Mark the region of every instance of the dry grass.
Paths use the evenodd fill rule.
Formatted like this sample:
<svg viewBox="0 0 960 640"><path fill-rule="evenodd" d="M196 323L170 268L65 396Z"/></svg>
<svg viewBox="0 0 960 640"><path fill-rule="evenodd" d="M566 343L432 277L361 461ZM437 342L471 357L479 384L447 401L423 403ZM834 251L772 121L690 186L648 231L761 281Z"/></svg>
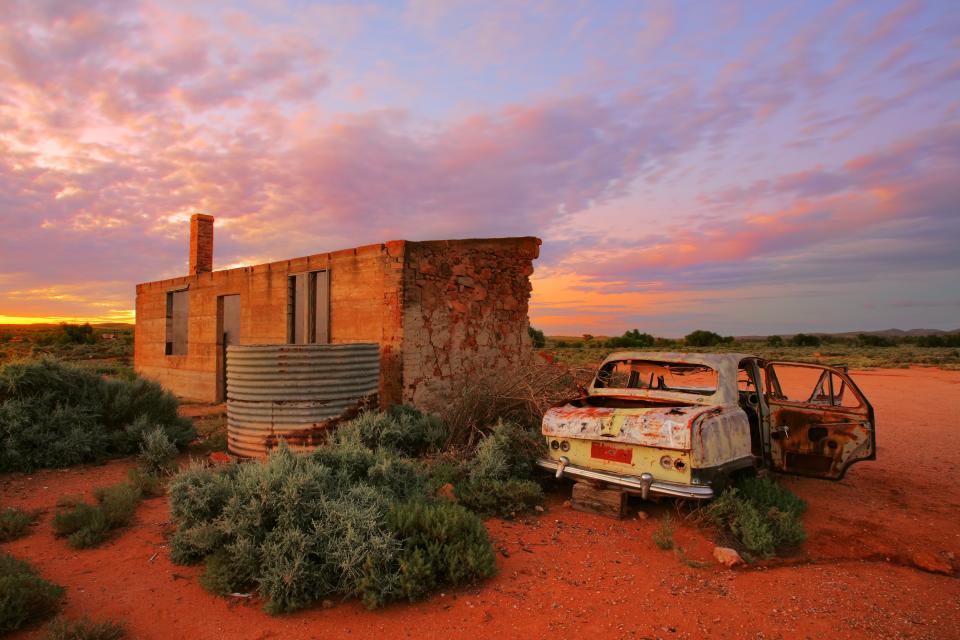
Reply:
<svg viewBox="0 0 960 640"><path fill-rule="evenodd" d="M577 385L588 383L593 374L592 368L544 363L529 364L507 371L500 371L456 385L461 391L460 395L452 399L442 417L450 429L447 448L471 448L501 420L531 427L539 427L539 421L547 409L576 395Z"/></svg>

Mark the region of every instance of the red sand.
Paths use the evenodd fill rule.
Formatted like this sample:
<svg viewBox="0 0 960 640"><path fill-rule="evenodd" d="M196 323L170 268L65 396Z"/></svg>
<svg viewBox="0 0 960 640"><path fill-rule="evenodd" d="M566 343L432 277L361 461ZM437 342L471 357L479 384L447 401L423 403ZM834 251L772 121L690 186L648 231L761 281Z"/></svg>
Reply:
<svg viewBox="0 0 960 640"><path fill-rule="evenodd" d="M390 638L536 638L572 633L588 638L816 638L960 638L960 539L960 371L916 369L859 372L855 377L877 408L879 460L855 465L841 483L789 477L786 482L810 504L805 520L809 540L789 558L730 571L712 562L705 568L689 568L674 552L658 550L650 538L670 504L644 506L651 518L618 522L565 509L562 495L551 496L545 513L516 522L492 520L487 524L499 553L499 575L475 589L438 594L421 604L397 604L371 613L354 601L273 618L255 602L211 596L196 583L201 568L171 565L164 540L170 528L165 498L151 499L139 509L134 525L100 548L76 551L51 535L50 519L57 497L122 480L131 461L118 461L105 466L0 476L0 504L49 510L29 536L3 546L8 552L31 561L46 577L68 587L64 613L122 621L133 638ZM681 524L674 537L690 559L711 560L712 532ZM952 566L954 577L928 573L913 566L918 552ZM40 637L34 629L17 633L14 638Z"/></svg>

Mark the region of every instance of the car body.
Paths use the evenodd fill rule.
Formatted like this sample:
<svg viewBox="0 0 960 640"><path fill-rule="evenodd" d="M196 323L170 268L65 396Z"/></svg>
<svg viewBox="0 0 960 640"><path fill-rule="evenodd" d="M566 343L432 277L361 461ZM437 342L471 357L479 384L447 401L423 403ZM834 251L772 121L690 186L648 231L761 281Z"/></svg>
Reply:
<svg viewBox="0 0 960 640"><path fill-rule="evenodd" d="M760 469L839 480L854 462L876 459L874 410L845 369L810 363L768 361L753 355L738 353L711 354L617 351L605 358L588 388L577 398L547 410L541 426L549 451L537 464L561 476L603 485L646 497L653 495L708 499L720 492L733 475Z"/></svg>

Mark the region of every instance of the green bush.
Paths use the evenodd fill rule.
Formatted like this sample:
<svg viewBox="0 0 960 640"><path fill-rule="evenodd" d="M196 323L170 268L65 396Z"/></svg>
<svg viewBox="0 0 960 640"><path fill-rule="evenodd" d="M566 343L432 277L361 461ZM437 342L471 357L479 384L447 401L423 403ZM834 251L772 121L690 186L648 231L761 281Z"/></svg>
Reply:
<svg viewBox="0 0 960 640"><path fill-rule="evenodd" d="M714 332L703 330L696 330L685 336L684 343L689 346L700 347L708 347L718 345L724 343L724 337Z"/></svg>
<svg viewBox="0 0 960 640"><path fill-rule="evenodd" d="M50 359L5 364L0 369L0 471L29 471L44 467L60 467L95 461L135 453L145 433L159 427L175 445L181 446L193 439L195 433L189 420L177 416L177 399L155 383L138 378L131 381L106 379L93 372Z"/></svg>
<svg viewBox="0 0 960 640"><path fill-rule="evenodd" d="M500 421L478 445L473 457L467 464L468 476L455 484L455 494L464 506L486 516L508 516L532 508L542 500L542 491L539 485L530 479L535 477L537 457L543 452L544 443L540 435L509 422Z"/></svg>
<svg viewBox="0 0 960 640"><path fill-rule="evenodd" d="M528 325L528 334L531 340L532 346L537 349L544 348L546 344L546 338L543 331Z"/></svg>
<svg viewBox="0 0 960 640"><path fill-rule="evenodd" d="M461 506L442 501L434 502L418 500L393 505L388 513L387 526L401 542L401 548L394 561L396 568L395 579L386 580L368 564L360 585L360 594L366 604L373 607L395 599L419 600L441 585L465 585L492 576L496 571L495 555L486 530L479 519Z"/></svg>
<svg viewBox="0 0 960 640"><path fill-rule="evenodd" d="M194 465L180 472L172 479L168 491L171 517L178 528L170 544L172 561L183 563L205 560L205 571L200 584L217 594L257 588L271 614L304 608L332 594L360 597L371 607L399 598L411 597L414 588L402 586L402 568L411 564L406 551L422 546L455 551L458 547L442 536L452 531L484 529L480 519L459 507L455 518L442 507L421 517L422 532L405 518L391 516L399 505L426 500L426 482L413 463L398 456L395 438L380 439L386 429L370 428L371 417L361 417L361 424L338 437L338 441L309 454L295 455L283 444L264 461L207 468ZM469 571L462 575L437 564L430 584L459 583L476 574ZM375 441L392 443L375 450L365 447L360 435L378 434ZM492 548L485 536L478 544L487 544L492 559ZM447 520L447 525L434 524L431 518ZM476 564L476 549L467 562ZM410 529L399 529L401 521Z"/></svg>
<svg viewBox="0 0 960 640"><path fill-rule="evenodd" d="M45 627L44 640L119 640L125 636L124 628L119 624L110 621L94 622L86 618L82 618L78 620L67 620L63 618L57 618Z"/></svg>
<svg viewBox="0 0 960 640"><path fill-rule="evenodd" d="M64 589L43 579L29 564L0 551L0 635L15 630L27 623L46 618L55 613L59 605Z"/></svg>
<svg viewBox="0 0 960 640"><path fill-rule="evenodd" d="M0 510L0 542L6 542L14 540L24 536L39 514L36 512L28 512L22 509L13 507L9 507L4 509Z"/></svg>
<svg viewBox="0 0 960 640"><path fill-rule="evenodd" d="M446 443L448 432L446 424L438 417L420 412L414 408L404 405L393 405L385 412L366 411L356 419L340 427L335 436L336 442L360 444L371 450L383 448L411 458L438 450Z"/></svg>
<svg viewBox="0 0 960 640"><path fill-rule="evenodd" d="M801 517L806 508L805 503L786 488L767 478L745 478L735 487L729 488L707 508L707 516L718 524L727 528L746 551L766 558L771 557L779 550L799 545L805 538Z"/></svg>
<svg viewBox="0 0 960 640"><path fill-rule="evenodd" d="M176 457L178 452L177 447L169 438L163 428L158 426L151 430L144 433L141 445L141 452L139 458L141 466L147 474L160 477L173 474L177 467Z"/></svg>
<svg viewBox="0 0 960 640"><path fill-rule="evenodd" d="M484 516L508 516L531 509L542 501L543 493L539 484L533 481L516 479L469 478L455 485L455 494L462 505Z"/></svg>
<svg viewBox="0 0 960 640"><path fill-rule="evenodd" d="M108 487L99 488L94 491L95 503L91 504L83 501L82 497L70 496L61 499L53 519L54 533L59 537L67 537L70 545L75 548L85 548L97 546L109 537L111 531L129 523L142 497L142 486L132 480Z"/></svg>
<svg viewBox="0 0 960 640"><path fill-rule="evenodd" d="M470 478L479 478L506 480L512 478L524 479L533 477L536 470L536 459L544 450L545 445L540 434L511 423L500 421L479 444L470 465Z"/></svg>

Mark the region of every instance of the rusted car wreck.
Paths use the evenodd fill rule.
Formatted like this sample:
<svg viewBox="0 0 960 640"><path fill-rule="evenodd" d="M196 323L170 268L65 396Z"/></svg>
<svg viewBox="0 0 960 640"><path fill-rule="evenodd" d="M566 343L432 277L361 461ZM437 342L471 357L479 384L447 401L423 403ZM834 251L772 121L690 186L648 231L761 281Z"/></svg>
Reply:
<svg viewBox="0 0 960 640"><path fill-rule="evenodd" d="M854 462L876 459L874 411L867 398L842 368L795 362L772 362L747 354L616 352L604 359L590 385L578 399L548 410L541 425L549 453L538 465L561 476L646 497L653 495L708 499L719 493L732 477L766 467L779 472L839 480Z"/></svg>

